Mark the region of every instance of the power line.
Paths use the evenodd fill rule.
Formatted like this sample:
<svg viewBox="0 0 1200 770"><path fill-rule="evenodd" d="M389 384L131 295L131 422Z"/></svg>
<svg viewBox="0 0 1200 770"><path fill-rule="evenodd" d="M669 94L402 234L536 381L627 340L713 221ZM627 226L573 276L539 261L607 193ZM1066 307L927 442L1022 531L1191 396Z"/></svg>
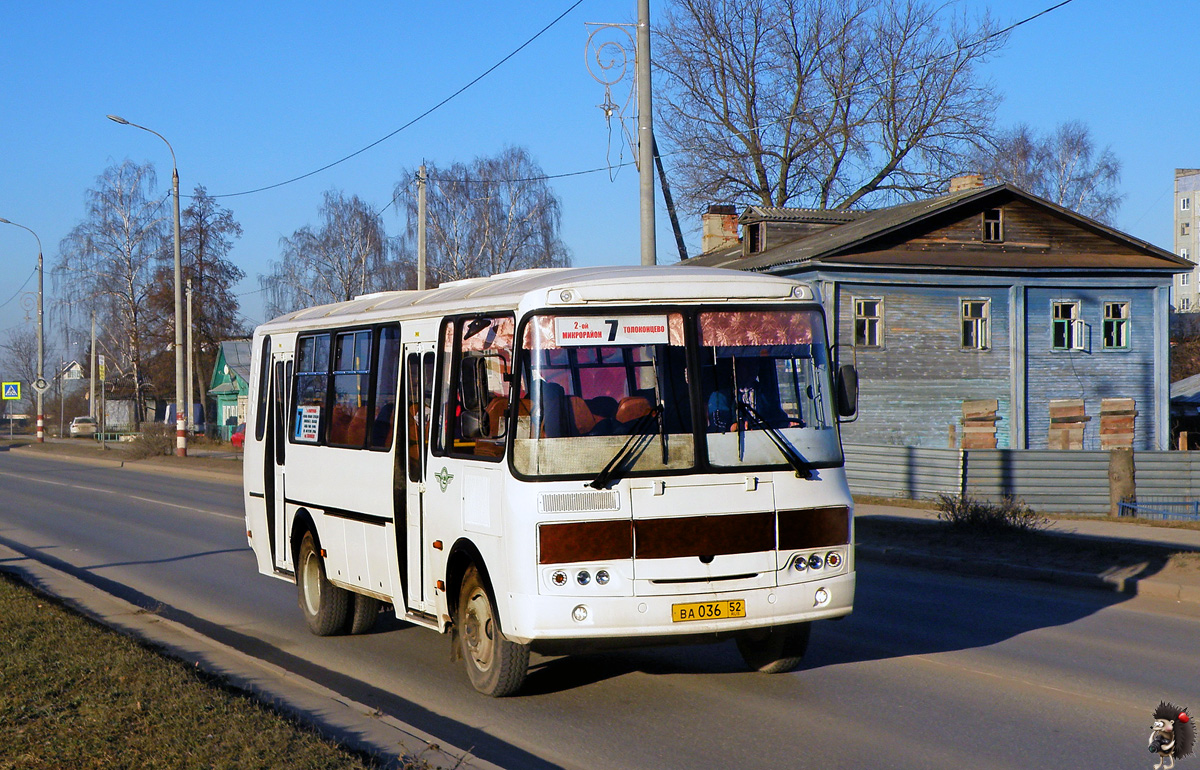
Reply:
<svg viewBox="0 0 1200 770"><path fill-rule="evenodd" d="M214 198L224 198L242 196L270 190L302 180L345 162L373 148L415 124L442 107L486 77L531 44L585 1L577 0L552 21L514 50L475 78L427 110L390 133L370 144L335 161L309 172L278 183L240 192L210 196Z"/></svg>
<svg viewBox="0 0 1200 770"><path fill-rule="evenodd" d="M1062 0L1056 4L1009 25L1002 29L960 46L927 61L921 68L927 67L929 62L937 62L978 46L1008 33L1017 28L1069 4L1075 0ZM636 165L635 160L619 164L579 171L511 179L478 179L467 177L449 179L429 178L430 182L480 182L507 183L542 181L592 174ZM746 130L756 131L785 121L798 116L796 112L771 121L761 123ZM807 111L828 107L847 97L841 96L817 105ZM660 153L660 157L667 157L684 152L681 149ZM920 68L914 67L896 74L904 75L917 73ZM394 195L391 201L378 213L382 214L397 201Z"/></svg>
<svg viewBox="0 0 1200 770"><path fill-rule="evenodd" d="M25 280L20 287L9 299L2 303L0 303L0 308L4 307L10 303L20 295L28 284L37 271L37 267L34 267L29 275Z"/></svg>

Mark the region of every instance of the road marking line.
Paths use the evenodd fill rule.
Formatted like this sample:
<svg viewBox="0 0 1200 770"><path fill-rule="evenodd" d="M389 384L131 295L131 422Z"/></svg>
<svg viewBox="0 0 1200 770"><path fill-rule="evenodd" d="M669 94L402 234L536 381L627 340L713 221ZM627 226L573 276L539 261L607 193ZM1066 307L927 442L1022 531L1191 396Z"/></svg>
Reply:
<svg viewBox="0 0 1200 770"><path fill-rule="evenodd" d="M27 481L63 487L85 491L116 495L143 502L181 509L192 512L233 520L241 520L245 517L226 513L196 508L191 506L171 503L161 500L122 493L116 490L107 489L84 486L76 484L29 477L23 475L6 472L0 472L0 476L7 476Z"/></svg>

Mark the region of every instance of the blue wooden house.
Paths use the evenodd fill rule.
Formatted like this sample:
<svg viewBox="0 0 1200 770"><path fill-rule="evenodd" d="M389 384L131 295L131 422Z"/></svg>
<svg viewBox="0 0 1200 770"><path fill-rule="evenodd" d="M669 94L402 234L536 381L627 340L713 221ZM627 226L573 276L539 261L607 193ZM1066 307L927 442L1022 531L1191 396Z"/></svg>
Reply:
<svg viewBox="0 0 1200 770"><path fill-rule="evenodd" d="M210 380L208 395L214 399L217 435L222 440L228 440L238 424L245 421L247 412L251 361L251 340L228 340L221 342Z"/></svg>
<svg viewBox="0 0 1200 770"><path fill-rule="evenodd" d="M860 417L842 428L844 439L855 443L931 447L1046 449L1169 448L1168 317L1173 275L1192 269L1187 260L1006 184L966 187L938 197L876 210L836 211L751 207L734 219L726 207L714 207L704 232L710 249L687 263L774 273L818 284L832 320L829 335L843 362L853 359L860 371Z"/></svg>

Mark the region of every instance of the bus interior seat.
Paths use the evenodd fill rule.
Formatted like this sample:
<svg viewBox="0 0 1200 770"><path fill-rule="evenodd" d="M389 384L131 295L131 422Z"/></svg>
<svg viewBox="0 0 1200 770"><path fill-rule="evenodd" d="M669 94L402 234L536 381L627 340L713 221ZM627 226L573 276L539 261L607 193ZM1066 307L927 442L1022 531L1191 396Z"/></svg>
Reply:
<svg viewBox="0 0 1200 770"><path fill-rule="evenodd" d="M623 425L627 426L637 420L651 412L651 404L647 398L640 396L629 396L622 399L619 404L615 416L615 420Z"/></svg>

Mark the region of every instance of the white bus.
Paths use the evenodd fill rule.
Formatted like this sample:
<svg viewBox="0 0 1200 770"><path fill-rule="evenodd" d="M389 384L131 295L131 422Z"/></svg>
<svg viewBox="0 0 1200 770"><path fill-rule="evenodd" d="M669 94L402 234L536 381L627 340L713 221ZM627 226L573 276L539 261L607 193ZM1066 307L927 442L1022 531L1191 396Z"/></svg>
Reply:
<svg viewBox="0 0 1200 770"><path fill-rule="evenodd" d="M364 633L388 605L401 620L449 634L475 688L494 697L516 693L526 676L530 651L553 654L600 647L734 638L749 667L773 673L794 669L806 650L811 621L849 614L855 589L852 502L845 478L837 421L854 415L858 388L853 367L832 365L823 310L811 286L780 278L726 270L676 267L535 270L447 283L434 290L385 292L287 314L255 330L244 468L247 533L260 573L296 583L302 612L314 634Z"/></svg>

